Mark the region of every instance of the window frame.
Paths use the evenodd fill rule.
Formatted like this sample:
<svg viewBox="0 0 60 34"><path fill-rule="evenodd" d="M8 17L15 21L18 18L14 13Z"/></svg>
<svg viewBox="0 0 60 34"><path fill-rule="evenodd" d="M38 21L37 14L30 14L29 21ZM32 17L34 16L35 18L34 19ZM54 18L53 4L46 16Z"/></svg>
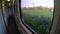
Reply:
<svg viewBox="0 0 60 34"><path fill-rule="evenodd" d="M21 6L21 0L19 0L19 8L20 12L19 10L21 22L32 34L37 34L37 32L36 32L27 25L24 21L22 17L22 13ZM29 33L29 32L28 31L28 33Z"/></svg>
<svg viewBox="0 0 60 34"><path fill-rule="evenodd" d="M56 31L59 23L59 19L60 15L59 16L60 10L59 6L60 6L59 2L60 0L54 0L54 12L53 23L50 33L51 34L57 34L59 32Z"/></svg>
<svg viewBox="0 0 60 34"><path fill-rule="evenodd" d="M58 25L59 19L59 12L60 14L59 9L59 0L54 0L54 9L52 22L50 30L50 34L55 34L57 25ZM21 0L19 0L19 5L18 3L19 7L19 15L20 13L19 17L20 21L31 33L35 33L36 34L36 32L32 31L30 27L28 27L27 23L26 25L22 17L21 5Z"/></svg>

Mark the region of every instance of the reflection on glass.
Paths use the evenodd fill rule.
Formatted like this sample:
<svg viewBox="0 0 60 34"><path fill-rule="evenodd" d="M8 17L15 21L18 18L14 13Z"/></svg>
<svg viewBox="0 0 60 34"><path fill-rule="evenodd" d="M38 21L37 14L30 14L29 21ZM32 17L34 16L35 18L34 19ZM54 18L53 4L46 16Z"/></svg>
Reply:
<svg viewBox="0 0 60 34"><path fill-rule="evenodd" d="M54 4L54 0L22 0L21 2L21 6L23 18L26 24L39 34L49 34L51 25L52 23L53 14Z"/></svg>

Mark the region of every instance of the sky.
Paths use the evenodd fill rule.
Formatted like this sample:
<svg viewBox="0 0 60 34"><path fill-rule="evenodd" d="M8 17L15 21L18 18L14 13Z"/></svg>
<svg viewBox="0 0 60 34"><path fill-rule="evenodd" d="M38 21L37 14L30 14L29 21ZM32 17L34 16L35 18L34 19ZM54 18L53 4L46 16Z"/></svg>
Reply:
<svg viewBox="0 0 60 34"><path fill-rule="evenodd" d="M38 6L49 7L54 7L54 0L21 0L21 7L33 7L34 5L34 7Z"/></svg>

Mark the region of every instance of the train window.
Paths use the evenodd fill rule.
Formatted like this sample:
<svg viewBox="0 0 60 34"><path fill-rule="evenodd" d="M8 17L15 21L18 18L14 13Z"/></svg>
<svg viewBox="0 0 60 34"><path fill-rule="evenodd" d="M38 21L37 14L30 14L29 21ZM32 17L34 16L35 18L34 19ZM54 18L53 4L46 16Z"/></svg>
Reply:
<svg viewBox="0 0 60 34"><path fill-rule="evenodd" d="M21 4L22 16L24 20L25 23L36 32L39 34L49 34L52 22L54 9L54 0L21 0Z"/></svg>

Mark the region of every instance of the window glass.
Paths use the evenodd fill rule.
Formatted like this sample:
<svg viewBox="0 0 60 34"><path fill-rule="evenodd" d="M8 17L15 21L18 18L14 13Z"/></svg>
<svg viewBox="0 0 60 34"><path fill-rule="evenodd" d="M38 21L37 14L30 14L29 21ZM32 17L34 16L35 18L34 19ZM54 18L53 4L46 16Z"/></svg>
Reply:
<svg viewBox="0 0 60 34"><path fill-rule="evenodd" d="M39 34L49 34L51 25L52 24L53 14L54 10L53 12L54 8L54 0L21 0L21 4L22 14L24 20L24 24L25 23L30 27L36 32Z"/></svg>

